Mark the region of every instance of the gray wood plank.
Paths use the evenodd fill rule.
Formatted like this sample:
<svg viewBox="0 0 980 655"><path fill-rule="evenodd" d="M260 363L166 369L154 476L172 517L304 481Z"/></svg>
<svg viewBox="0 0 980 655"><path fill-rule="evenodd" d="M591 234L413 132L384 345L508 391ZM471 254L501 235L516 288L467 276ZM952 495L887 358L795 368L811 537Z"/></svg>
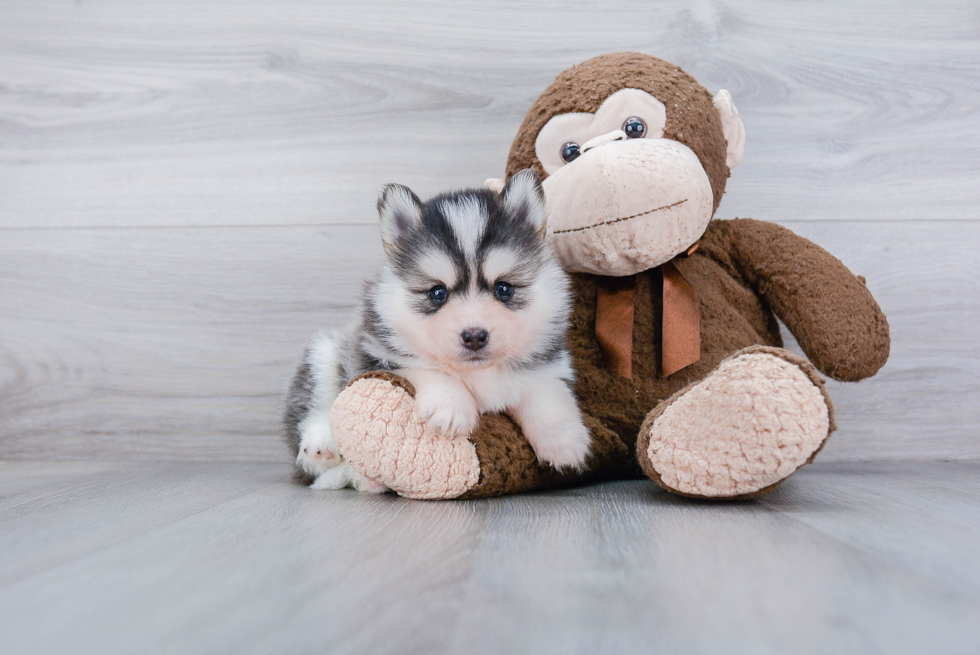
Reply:
<svg viewBox="0 0 980 655"><path fill-rule="evenodd" d="M942 463L884 466L871 462L833 463L819 471L820 484L792 484L783 493L765 498L761 504L832 536L849 547L861 550L883 564L919 577L931 579L933 584L952 590L956 594L973 594L980 588L980 524L974 519L980 505L980 479L976 463ZM958 538L936 538L952 528Z"/></svg>
<svg viewBox="0 0 980 655"><path fill-rule="evenodd" d="M481 609L461 616L453 653L475 646L475 652L727 652L768 653L913 652L922 649L938 652L968 652L980 642L972 626L978 611L976 587L962 583L949 585L922 578L871 551L889 548L880 539L899 538L922 527L908 520L905 531L884 535L882 530L866 540L867 549L856 548L833 535L792 520L793 496L818 495L829 522L842 531L858 533L868 519L893 522L909 502L940 503L939 496L914 498L907 491L902 502L870 507L863 513L841 511L857 497L847 476L825 475L836 466L808 469L772 497L782 511L766 512L772 504L706 505L652 490L644 483L623 483L530 501L515 496L500 500L486 526L485 543L473 575L471 596ZM962 523L975 519L978 505L960 504L954 548L970 556L951 564L975 579L978 538L973 530L962 531ZM893 485L922 479L914 464L892 468L879 464L879 476L892 476ZM944 550L943 539L932 531L927 539L932 550L916 554L936 566L935 551ZM950 534L948 523L940 534Z"/></svg>
<svg viewBox="0 0 980 655"><path fill-rule="evenodd" d="M68 6L18 0L0 6L0 139L0 227L303 224L375 221L374 200L379 184L400 180L427 194L501 175L511 139L529 105L559 71L592 55L626 49L646 51L682 65L712 90L730 89L741 111L748 133L746 157L734 175L719 216L750 215L773 220L883 220L978 219L976 142L980 139L980 10L972 0L891 3L886 9L869 2L773 3L762 0L711 2L620 0L571 7L559 1L513 4L370 0L354 3L312 1L209 3L176 0L154 3L78 3Z"/></svg>
<svg viewBox="0 0 980 655"><path fill-rule="evenodd" d="M89 457L280 461L287 455L275 436L279 398L307 339L318 329L342 325L360 291L360 281L376 269L382 256L375 226L131 229L8 231L0 249L0 457L23 459ZM856 273L863 274L889 316L894 340L891 360L878 376L859 385L831 383L840 427L820 460L980 458L976 429L980 422L980 358L975 327L980 321L980 266L974 252L980 240L980 222L871 223L797 222L788 225L842 258Z"/></svg>
<svg viewBox="0 0 980 655"><path fill-rule="evenodd" d="M908 456L925 459L976 458L980 455L977 433L980 420L980 356L977 326L980 322L980 261L975 257L980 240L980 225L959 223L911 224L855 224L794 222L786 225L834 253L857 274L866 275L870 288L887 314L891 328L892 348L890 360L875 378L857 384L829 382L828 387L836 406L839 428L820 458L863 460L892 459Z"/></svg>
<svg viewBox="0 0 980 655"><path fill-rule="evenodd" d="M483 501L431 503L345 492L313 492L285 481L283 467L274 465L118 464L117 475L102 479L98 494L67 495L55 488L48 498L0 510L4 538L23 544L4 559L5 568L50 557L50 565L0 585L0 624L7 649L17 653L87 652L576 653L615 652L696 653L967 653L980 647L980 549L977 463L875 463L810 466L762 502L711 504L670 496L649 482L627 482ZM200 499L203 508L147 526L146 520L171 493ZM132 495L126 474L138 471L150 493ZM69 547L83 538L103 545L78 554ZM74 464L50 463L52 472Z"/></svg>
<svg viewBox="0 0 980 655"><path fill-rule="evenodd" d="M285 465L242 464L232 468L200 463L145 464L90 462L60 462L55 465L37 462L0 462L0 476L14 478L3 481L4 492L0 498L0 550L4 555L0 565L0 586L8 585L148 533L161 526L174 523L261 487L290 478L290 468ZM16 492L6 491L15 486Z"/></svg>
<svg viewBox="0 0 980 655"><path fill-rule="evenodd" d="M337 226L329 228L211 228L39 231L12 231L0 243L0 451L7 457L71 459L95 454L129 456L270 461L286 455L276 436L279 400L306 343L317 330L342 325L361 290L362 279L375 271L381 256L380 239L374 226Z"/></svg>

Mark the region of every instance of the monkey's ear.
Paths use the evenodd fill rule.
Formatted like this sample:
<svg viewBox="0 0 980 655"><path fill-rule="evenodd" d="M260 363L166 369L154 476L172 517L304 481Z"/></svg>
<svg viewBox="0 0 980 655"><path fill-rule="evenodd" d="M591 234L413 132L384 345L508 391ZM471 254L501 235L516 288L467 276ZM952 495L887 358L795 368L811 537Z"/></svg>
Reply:
<svg viewBox="0 0 980 655"><path fill-rule="evenodd" d="M723 132L727 143L726 165L731 169L737 165L743 156L745 141L745 129L731 95L727 90L721 90L714 97L713 102L721 120Z"/></svg>
<svg viewBox="0 0 980 655"><path fill-rule="evenodd" d="M487 178L483 184L484 188L488 189L495 192L499 194L503 192L505 185L505 181L501 178Z"/></svg>
<svg viewBox="0 0 980 655"><path fill-rule="evenodd" d="M510 214L520 220L527 221L539 233L543 232L546 217L544 193L537 175L531 168L515 173L503 189L502 194L505 207Z"/></svg>
<svg viewBox="0 0 980 655"><path fill-rule="evenodd" d="M398 184L388 184L383 187L379 195L378 208L382 240L386 251L390 253L399 239L403 238L415 225L421 221L422 209L420 200L408 187Z"/></svg>

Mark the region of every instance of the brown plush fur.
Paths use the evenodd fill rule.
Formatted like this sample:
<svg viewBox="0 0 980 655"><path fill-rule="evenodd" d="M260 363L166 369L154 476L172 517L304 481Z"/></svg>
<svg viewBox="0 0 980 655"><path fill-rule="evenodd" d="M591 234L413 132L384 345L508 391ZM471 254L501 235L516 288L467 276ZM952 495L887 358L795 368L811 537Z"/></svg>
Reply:
<svg viewBox="0 0 980 655"><path fill-rule="evenodd" d="M701 319L701 360L665 379L660 369L661 286L659 269L638 274L634 315L633 379L624 379L606 366L594 334L596 281L592 275L574 275L575 303L569 338L578 378L577 391L582 409L616 432L628 446L635 443L640 426L649 411L681 389L710 373L729 355L750 345L782 346L774 308L795 333L802 348L826 375L843 380L860 379L876 373L888 355L888 332L886 319L865 286L838 260L818 246L777 225L748 219L730 221L716 220L709 225L697 253L674 263L695 290ZM837 316L838 308L845 308L846 314ZM774 250L783 257L768 255Z"/></svg>
<svg viewBox="0 0 980 655"><path fill-rule="evenodd" d="M481 497L538 489L595 479L637 476L644 458L647 429L676 394L705 378L726 358L745 348L763 347L798 365L825 394L833 430L833 407L813 366L779 349L782 345L777 316L785 322L816 369L838 380L854 381L873 375L887 360L890 344L887 320L865 285L837 259L818 246L775 224L746 219L711 221L693 255L673 262L696 292L700 316L701 360L665 379L661 370L662 280L659 267L636 275L632 363L633 379L626 379L607 367L595 336L597 280L591 274L573 274L573 309L568 340L577 375L576 392L593 440L592 454L583 472L562 475L537 463L533 451L511 419L500 416L485 416L472 438L480 465L480 481L462 497ZM596 58L563 72L531 107L512 145L506 175L532 166L543 179L546 175L533 150L537 134L552 116L569 112L594 112L609 95L624 88L639 88L657 97L668 108L664 137L684 143L697 155L712 185L716 210L729 174L724 136L711 94L680 69L659 59L635 53L620 53ZM661 483L660 477L646 461L645 474Z"/></svg>
<svg viewBox="0 0 980 655"><path fill-rule="evenodd" d="M362 374L353 378L348 385L349 386L362 379L379 379L386 380L394 386L404 389L410 396L415 397L416 391L411 382L404 378L387 371L377 370Z"/></svg>
<svg viewBox="0 0 980 655"><path fill-rule="evenodd" d="M858 381L874 375L886 362L890 351L889 327L885 316L862 280L851 273L842 262L820 247L784 228L770 223L746 219L738 221L714 221L708 231L718 236L704 242L703 253L723 266L733 278L740 277L784 321L814 365L825 374L840 381Z"/></svg>
<svg viewBox="0 0 980 655"><path fill-rule="evenodd" d="M708 176L713 190L715 211L721 201L730 172L726 164L726 144L719 116L713 104L713 96L692 77L673 64L641 53L623 52L596 57L564 71L542 94L530 108L512 144L506 170L507 179L522 169L532 167L543 180L548 176L535 155L535 141L542 127L554 116L571 112L595 112L610 95L625 88L632 88L646 91L665 104L667 115L664 137L685 144L697 155Z"/></svg>
<svg viewBox="0 0 980 655"><path fill-rule="evenodd" d="M888 353L887 321L865 286L829 253L778 225L747 219L729 221L715 220L710 224L696 253L675 263L696 291L701 319L702 341L700 361L665 379L659 370L661 305L659 269L637 276L634 325L633 380L622 377L607 367L594 334L596 277L585 274L573 275L574 307L568 342L574 358L577 377L576 392L594 437L593 458L582 481L593 476L593 462L613 463L612 468L627 474L634 469L621 456L643 450L636 440L649 413L683 389L701 380L731 354L750 346L782 347L782 341L773 308L781 305L768 297L795 298L792 312L782 314L792 329L797 324L800 346L825 374L840 380L871 376L884 363ZM474 490L469 495L488 495L528 490L571 482L570 476L557 476L536 464L531 449L510 420L487 418L473 439L481 464L482 494ZM740 248L745 244L782 243L796 254L788 261L778 259L767 265L765 254L742 261L745 254ZM834 321L833 307L846 306L849 315ZM808 375L816 376L809 363L793 358ZM826 343L836 344L835 335L849 348L827 348ZM605 427L619 439L613 440L595 426ZM847 317L865 317L864 322Z"/></svg>
<svg viewBox="0 0 980 655"><path fill-rule="evenodd" d="M642 476L632 457L632 451L610 430L594 419L586 417L585 422L591 433L593 451L583 471L558 472L553 468L539 465L532 449L516 424L508 417L501 415L489 415L484 417L479 428L470 438L475 447L480 464L480 479L476 486L463 494L460 498L478 498L559 487L591 481Z"/></svg>
<svg viewBox="0 0 980 655"><path fill-rule="evenodd" d="M871 376L886 362L891 344L886 318L862 281L825 250L786 229L770 223L747 219L710 222L696 253L674 263L695 290L701 315L701 360L667 378L662 377L659 328L662 318L661 275L659 268L639 274L636 283L632 380L619 376L606 365L595 337L596 278L586 274L573 274L574 308L568 339L577 374L577 396L596 441L586 477L593 477L593 462L615 463L607 468L629 476L637 462L623 460L623 453L635 454L642 424L679 391L701 380L731 354L750 346L782 347L777 315L785 322L817 369L836 379L851 381ZM730 169L725 165L726 145L711 93L671 63L637 53L618 53L592 59L561 73L530 108L511 147L506 175L531 166L543 177L547 175L535 156L534 145L539 131L552 116L569 112L594 112L609 95L624 88L637 88L651 93L667 106L666 136L687 145L699 157L712 185L716 210L723 194ZM569 477L550 474L537 465L529 448L512 422L498 422L488 435L486 422L474 439L481 464L482 495L520 491L570 482ZM815 376L809 364L802 362L804 371ZM656 481L656 471L645 471ZM609 440L606 430L619 438Z"/></svg>

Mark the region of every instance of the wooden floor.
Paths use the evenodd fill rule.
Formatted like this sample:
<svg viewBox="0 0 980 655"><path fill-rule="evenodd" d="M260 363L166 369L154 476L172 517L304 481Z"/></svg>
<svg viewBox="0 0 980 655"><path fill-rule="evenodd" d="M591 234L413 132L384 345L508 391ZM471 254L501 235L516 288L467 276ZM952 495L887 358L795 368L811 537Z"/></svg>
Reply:
<svg viewBox="0 0 980 655"><path fill-rule="evenodd" d="M620 482L565 491L481 501L425 502L344 492L315 492L290 484L285 466L264 464L0 462L0 632L4 653L540 653L980 653L980 463L814 464L761 502L708 504L672 497L648 482Z"/></svg>

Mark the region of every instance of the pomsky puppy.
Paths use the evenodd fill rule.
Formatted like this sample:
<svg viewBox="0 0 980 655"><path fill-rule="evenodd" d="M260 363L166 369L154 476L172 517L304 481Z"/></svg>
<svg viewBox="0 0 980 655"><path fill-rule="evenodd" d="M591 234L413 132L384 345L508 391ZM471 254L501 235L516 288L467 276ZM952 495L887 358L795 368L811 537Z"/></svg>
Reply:
<svg viewBox="0 0 980 655"><path fill-rule="evenodd" d="M385 185L378 200L381 234L388 259L379 275L365 285L359 317L340 335L319 335L309 347L288 392L283 420L285 437L296 456L297 476L318 489L354 488L377 493L385 489L354 471L339 452L331 435L329 412L334 399L353 377L372 370L388 370L408 379L415 386L417 411L430 427L452 437L466 438L478 425L482 412L505 412L519 425L540 461L560 469L581 466L590 451L590 439L572 391L573 372L565 341L570 305L568 279L544 239L545 203L539 180L531 169L515 174L500 194L485 188L446 193L424 203L405 185Z"/></svg>

